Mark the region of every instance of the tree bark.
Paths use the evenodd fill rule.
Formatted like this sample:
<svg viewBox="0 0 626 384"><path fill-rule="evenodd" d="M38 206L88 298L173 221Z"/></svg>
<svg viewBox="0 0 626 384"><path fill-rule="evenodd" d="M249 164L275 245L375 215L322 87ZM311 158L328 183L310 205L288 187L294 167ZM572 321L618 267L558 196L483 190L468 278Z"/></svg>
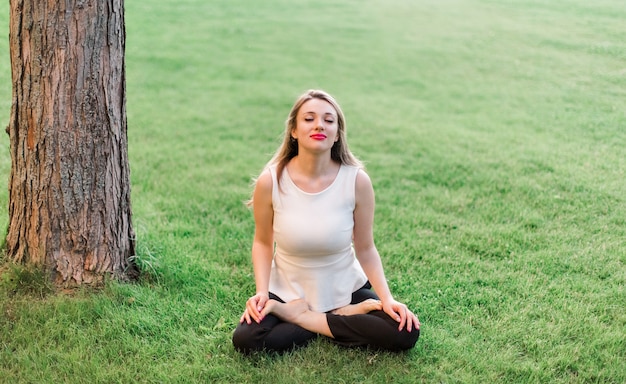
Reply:
<svg viewBox="0 0 626 384"><path fill-rule="evenodd" d="M125 88L125 33L123 0L10 0L10 50L13 88L11 113L8 128L12 165L9 184L9 226L6 241L7 256L13 261L45 268L59 287L100 283L108 274L118 279L134 276L135 268L131 261L134 254L135 240L131 219Z"/></svg>

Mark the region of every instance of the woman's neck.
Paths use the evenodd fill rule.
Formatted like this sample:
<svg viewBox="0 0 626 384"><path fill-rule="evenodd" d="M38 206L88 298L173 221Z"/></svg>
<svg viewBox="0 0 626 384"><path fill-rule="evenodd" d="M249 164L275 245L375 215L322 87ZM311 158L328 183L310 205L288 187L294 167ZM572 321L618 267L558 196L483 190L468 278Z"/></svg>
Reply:
<svg viewBox="0 0 626 384"><path fill-rule="evenodd" d="M330 156L317 156L304 153L299 154L291 160L291 165L292 169L304 177L315 178L323 177L331 173L335 173L338 164L332 160Z"/></svg>
<svg viewBox="0 0 626 384"><path fill-rule="evenodd" d="M334 161L329 157L323 159L313 158L300 154L291 160L287 167L287 171L292 181L302 190L306 192L315 193L322 191L332 184L336 177L340 168L340 164Z"/></svg>

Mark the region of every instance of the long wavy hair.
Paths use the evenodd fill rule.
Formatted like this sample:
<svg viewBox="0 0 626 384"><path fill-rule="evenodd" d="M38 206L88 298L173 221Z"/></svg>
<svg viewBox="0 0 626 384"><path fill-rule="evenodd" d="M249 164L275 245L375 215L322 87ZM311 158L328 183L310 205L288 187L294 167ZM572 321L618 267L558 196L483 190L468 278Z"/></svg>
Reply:
<svg viewBox="0 0 626 384"><path fill-rule="evenodd" d="M322 90L311 89L299 96L292 107L285 124L285 130L282 143L273 156L264 167L263 171L275 165L276 167L277 180L280 188L280 182L282 174L286 166L292 158L298 155L298 142L292 138L291 134L296 128L298 112L304 103L312 99L320 99L329 103L335 110L337 114L338 134L338 139L331 148L331 159L341 164L355 166L363 169L363 164L350 150L347 142L346 127L346 122L344 114L336 100L329 94ZM247 204L251 206L253 202L251 198Z"/></svg>

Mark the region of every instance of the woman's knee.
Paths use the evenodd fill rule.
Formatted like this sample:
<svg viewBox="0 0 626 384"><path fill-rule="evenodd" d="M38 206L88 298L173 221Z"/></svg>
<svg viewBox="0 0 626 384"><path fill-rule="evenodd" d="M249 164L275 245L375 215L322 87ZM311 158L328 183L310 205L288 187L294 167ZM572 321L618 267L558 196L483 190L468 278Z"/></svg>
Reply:
<svg viewBox="0 0 626 384"><path fill-rule="evenodd" d="M397 329L386 333L385 337L381 338L377 338L371 346L377 349L393 352L398 352L410 350L415 346L419 337L419 330L413 330L409 332L405 330L399 331Z"/></svg>
<svg viewBox="0 0 626 384"><path fill-rule="evenodd" d="M403 351L411 349L414 347L418 340L420 335L420 329L413 329L410 333L406 329L398 333L395 342L395 350L399 351Z"/></svg>
<svg viewBox="0 0 626 384"><path fill-rule="evenodd" d="M382 348L392 351L404 351L413 348L417 342L420 336L420 330L414 328L409 332L406 327L402 330L398 332L398 322L382 311L372 313L385 320L385 325L379 328L381 337L383 341L381 344Z"/></svg>
<svg viewBox="0 0 626 384"><path fill-rule="evenodd" d="M235 349L240 352L246 354L263 349L263 344L258 335L259 330L246 324L240 324L235 330L232 337L232 342Z"/></svg>

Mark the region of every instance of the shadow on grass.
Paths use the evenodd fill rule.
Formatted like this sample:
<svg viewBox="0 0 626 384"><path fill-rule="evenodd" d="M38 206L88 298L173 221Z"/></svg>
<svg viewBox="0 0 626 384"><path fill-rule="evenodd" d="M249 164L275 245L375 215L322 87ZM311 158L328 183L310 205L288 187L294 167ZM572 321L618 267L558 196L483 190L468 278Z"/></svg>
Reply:
<svg viewBox="0 0 626 384"><path fill-rule="evenodd" d="M24 296L41 298L42 299L55 292L54 287L47 277L43 270L29 266L10 263L4 260L0 268L0 291L11 297L16 296Z"/></svg>

